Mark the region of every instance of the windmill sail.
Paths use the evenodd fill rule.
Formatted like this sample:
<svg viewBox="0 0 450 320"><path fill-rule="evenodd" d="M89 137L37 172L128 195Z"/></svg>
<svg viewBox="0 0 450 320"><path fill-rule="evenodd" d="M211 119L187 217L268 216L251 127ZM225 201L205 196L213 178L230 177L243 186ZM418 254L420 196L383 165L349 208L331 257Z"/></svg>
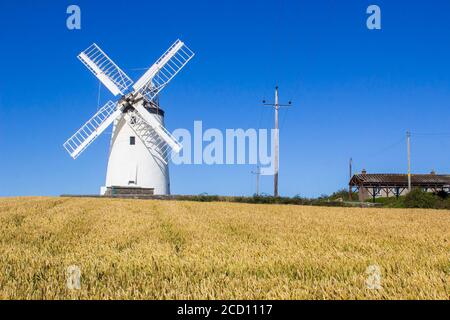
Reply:
<svg viewBox="0 0 450 320"><path fill-rule="evenodd" d="M178 40L146 71L146 73L134 84L133 89L137 92L141 93L147 100L152 101L154 98L170 81L189 61L194 56L194 52L189 49L182 41Z"/></svg>
<svg viewBox="0 0 450 320"><path fill-rule="evenodd" d="M135 133L141 140L149 152L156 158L163 163L166 164L168 163L168 159L170 152L170 146L163 140L161 138L151 126L141 117L139 113L134 110L129 110L125 115L125 119L129 125Z"/></svg>
<svg viewBox="0 0 450 320"><path fill-rule="evenodd" d="M63 145L72 158L76 159L112 122L121 114L121 110L117 109L117 104L112 102L113 101L109 101L88 121L71 137L66 141Z"/></svg>
<svg viewBox="0 0 450 320"><path fill-rule="evenodd" d="M64 147L71 156L75 159L117 118L122 114L122 109L125 105L123 101L128 101L133 108L127 111L125 117L128 123L143 142L146 147L158 154L161 161L167 164L167 159L170 149L177 153L181 150L182 146L158 120L145 109L143 98L148 101L152 101L156 96L189 61L195 54L182 42L178 39L145 73L136 83L133 87L133 92L128 92L125 98L115 103L109 101L87 122L71 137L64 143ZM80 53L78 57L97 78L115 95L124 95L133 82L95 43L84 51ZM133 122L128 118L132 115L134 118Z"/></svg>
<svg viewBox="0 0 450 320"><path fill-rule="evenodd" d="M95 43L79 54L78 57L83 63L114 95L123 94L133 82L99 47Z"/></svg>
<svg viewBox="0 0 450 320"><path fill-rule="evenodd" d="M179 153L182 147L180 143L175 139L165 127L154 118L151 115L143 106L140 102L139 104L134 106L135 109L139 115L155 132L165 143L167 143L174 152Z"/></svg>

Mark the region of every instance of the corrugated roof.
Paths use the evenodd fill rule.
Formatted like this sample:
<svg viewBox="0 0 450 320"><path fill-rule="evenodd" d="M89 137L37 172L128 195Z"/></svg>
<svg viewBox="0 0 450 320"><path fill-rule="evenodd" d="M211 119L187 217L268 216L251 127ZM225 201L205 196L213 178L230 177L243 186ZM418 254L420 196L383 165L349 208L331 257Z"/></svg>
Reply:
<svg viewBox="0 0 450 320"><path fill-rule="evenodd" d="M407 174L380 174L376 173L374 174L357 174L353 176L350 182L351 185L368 185L391 186L393 185L398 186L408 186L408 178ZM414 186L450 186L450 175L424 174L411 174L411 184Z"/></svg>

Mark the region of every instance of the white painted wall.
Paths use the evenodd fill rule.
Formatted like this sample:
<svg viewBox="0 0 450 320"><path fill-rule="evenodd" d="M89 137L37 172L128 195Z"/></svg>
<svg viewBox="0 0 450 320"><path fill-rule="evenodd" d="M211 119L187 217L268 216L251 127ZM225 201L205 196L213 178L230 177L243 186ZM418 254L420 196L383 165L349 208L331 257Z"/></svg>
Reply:
<svg viewBox="0 0 450 320"><path fill-rule="evenodd" d="M159 160L154 158L139 138L127 123L122 116L114 124L107 170L106 181L106 186L101 188L101 195L105 192L107 187L115 186L128 187L154 188L154 193L158 195L165 195L170 194L170 183L168 166ZM164 119L161 115L151 114L155 118L164 125ZM130 145L130 136L135 136L135 145Z"/></svg>

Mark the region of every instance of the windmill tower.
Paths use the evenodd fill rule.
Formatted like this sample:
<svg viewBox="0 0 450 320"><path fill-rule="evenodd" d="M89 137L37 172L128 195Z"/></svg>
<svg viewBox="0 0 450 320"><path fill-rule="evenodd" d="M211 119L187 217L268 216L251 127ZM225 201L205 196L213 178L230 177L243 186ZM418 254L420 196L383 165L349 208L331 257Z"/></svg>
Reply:
<svg viewBox="0 0 450 320"><path fill-rule="evenodd" d="M194 54L183 42L177 40L144 74L129 90L133 82L95 43L77 56L93 74L109 89L114 96L121 96L117 102L109 101L71 137L64 143L64 147L74 160L108 127L113 124L106 180L106 185L101 188L101 194L112 194L117 190L133 190L133 193L170 194L170 184L168 166L168 162L171 150L178 153L181 149L181 144L164 128L164 111L159 107L158 94L170 81L192 58Z"/></svg>

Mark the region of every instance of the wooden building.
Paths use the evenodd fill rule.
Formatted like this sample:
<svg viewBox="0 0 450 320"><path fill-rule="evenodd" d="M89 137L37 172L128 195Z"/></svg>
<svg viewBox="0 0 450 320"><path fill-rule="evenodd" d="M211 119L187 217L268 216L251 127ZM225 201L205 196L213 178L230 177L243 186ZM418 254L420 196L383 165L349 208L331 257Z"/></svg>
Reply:
<svg viewBox="0 0 450 320"><path fill-rule="evenodd" d="M398 196L406 194L408 191L408 174L368 174L364 169L361 174L354 174L349 183L350 190L353 192L358 192L360 201L364 201L371 197L375 200L376 197L383 197ZM411 188L420 188L428 192L436 192L443 191L450 192L450 175L436 174L434 171L429 174L411 174Z"/></svg>

